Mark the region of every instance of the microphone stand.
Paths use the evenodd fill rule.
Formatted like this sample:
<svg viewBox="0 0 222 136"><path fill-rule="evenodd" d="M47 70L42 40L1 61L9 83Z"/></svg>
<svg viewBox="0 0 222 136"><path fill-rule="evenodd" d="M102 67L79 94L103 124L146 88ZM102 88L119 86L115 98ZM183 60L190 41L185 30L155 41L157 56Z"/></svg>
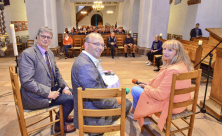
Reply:
<svg viewBox="0 0 222 136"><path fill-rule="evenodd" d="M17 59L18 56L16 54L16 58L15 62L16 60L15 72L15 73L19 72L17 71L18 67L18 57Z"/></svg>
<svg viewBox="0 0 222 136"><path fill-rule="evenodd" d="M210 56L210 59L208 67L207 75L207 79L205 91L203 105L203 107L200 107L197 103L197 105L200 109L200 111L198 112L196 112L196 114L203 113L205 113L217 120L217 121L222 122L222 120L220 120L215 117L206 111L205 106L207 91L207 90L209 79L210 70L213 54L212 53L215 48L217 48L220 43L222 43L222 39L207 55L194 67L196 67L201 64L202 61L208 56Z"/></svg>

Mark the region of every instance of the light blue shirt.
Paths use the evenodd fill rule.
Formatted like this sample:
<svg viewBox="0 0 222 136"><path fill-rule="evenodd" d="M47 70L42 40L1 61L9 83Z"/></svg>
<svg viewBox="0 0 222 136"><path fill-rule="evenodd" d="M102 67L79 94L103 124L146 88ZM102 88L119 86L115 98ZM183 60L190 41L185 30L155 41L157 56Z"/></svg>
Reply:
<svg viewBox="0 0 222 136"><path fill-rule="evenodd" d="M48 51L44 49L37 44L36 44L40 51L46 63L46 59L45 52ZM63 90L64 92L64 90L68 90L69 88L66 86ZM51 68L53 69L51 63L50 58L49 61ZM52 69L53 74L54 77L54 72Z"/></svg>
<svg viewBox="0 0 222 136"><path fill-rule="evenodd" d="M85 51L81 51L88 56L93 62L96 67L97 67L97 64L96 64L98 60L99 59L97 59L87 52Z"/></svg>

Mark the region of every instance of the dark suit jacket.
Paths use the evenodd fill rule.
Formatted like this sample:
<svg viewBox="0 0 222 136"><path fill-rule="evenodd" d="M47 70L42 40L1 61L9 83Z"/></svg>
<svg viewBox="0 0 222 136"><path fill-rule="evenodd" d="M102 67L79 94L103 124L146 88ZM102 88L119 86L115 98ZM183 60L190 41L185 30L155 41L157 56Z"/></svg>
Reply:
<svg viewBox="0 0 222 136"><path fill-rule="evenodd" d="M31 47L22 52L20 56L19 57L18 63L19 67L19 74L21 85L21 94L23 106L24 109L37 109L49 107L49 99L47 98L51 90L51 80L49 71L46 62L37 46L38 45L35 45ZM64 85L68 86L63 79L56 64L53 53L48 48L48 52L52 68L53 68L54 77L55 81L55 85L66 84Z"/></svg>
<svg viewBox="0 0 222 136"><path fill-rule="evenodd" d="M76 59L72 67L71 76L72 84L74 95L74 127L78 129L78 104L77 87L82 87L84 91L86 87L87 88L106 88L106 86L98 70L92 61L86 54L82 52ZM106 99L102 99L98 100L93 99L93 100L88 99L83 102L83 108L86 109L105 109L120 108L115 98L110 98ZM107 120L106 117L97 118L85 117L84 120L84 124L93 125L102 125L109 124L109 126L112 122L112 120Z"/></svg>
<svg viewBox="0 0 222 136"><path fill-rule="evenodd" d="M191 38L190 39L191 41L192 37L196 37L196 28L193 28L190 33ZM199 32L199 36L202 36L202 32L201 29L198 28Z"/></svg>
<svg viewBox="0 0 222 136"><path fill-rule="evenodd" d="M111 47L111 37L112 36L108 37L107 44L108 42L108 47ZM116 42L116 37L114 37L114 46L117 47Z"/></svg>
<svg viewBox="0 0 222 136"><path fill-rule="evenodd" d="M162 41L158 40L157 45L157 49L160 55L161 53L162 55ZM154 40L151 47L151 50L154 50L154 46L155 42Z"/></svg>

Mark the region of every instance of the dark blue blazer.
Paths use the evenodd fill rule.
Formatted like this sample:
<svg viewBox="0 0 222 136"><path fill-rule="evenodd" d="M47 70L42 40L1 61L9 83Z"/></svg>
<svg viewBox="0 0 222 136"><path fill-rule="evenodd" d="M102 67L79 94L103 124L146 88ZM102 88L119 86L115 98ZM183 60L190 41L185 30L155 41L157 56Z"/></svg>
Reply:
<svg viewBox="0 0 222 136"><path fill-rule="evenodd" d="M190 39L193 37L196 37L196 28L193 28L190 33L191 38ZM201 29L198 28L199 32L199 35L202 36L202 32Z"/></svg>
<svg viewBox="0 0 222 136"><path fill-rule="evenodd" d="M157 45L157 49L160 55L161 53L162 55L162 41L158 40ZM151 50L154 50L154 46L155 42L154 40L151 47Z"/></svg>

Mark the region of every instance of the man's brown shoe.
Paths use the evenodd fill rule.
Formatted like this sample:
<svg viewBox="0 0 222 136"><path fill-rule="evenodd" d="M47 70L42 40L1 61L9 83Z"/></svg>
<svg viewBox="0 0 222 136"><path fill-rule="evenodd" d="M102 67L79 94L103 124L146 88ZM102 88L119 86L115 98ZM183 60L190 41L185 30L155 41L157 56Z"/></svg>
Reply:
<svg viewBox="0 0 222 136"><path fill-rule="evenodd" d="M67 123L64 127L64 133L68 133L73 132L77 129L73 127L75 126L68 124ZM55 126L55 131L57 132L61 131L60 128L60 127Z"/></svg>
<svg viewBox="0 0 222 136"><path fill-rule="evenodd" d="M64 121L67 122L73 122L73 118L74 120L73 116L68 116L66 120Z"/></svg>

